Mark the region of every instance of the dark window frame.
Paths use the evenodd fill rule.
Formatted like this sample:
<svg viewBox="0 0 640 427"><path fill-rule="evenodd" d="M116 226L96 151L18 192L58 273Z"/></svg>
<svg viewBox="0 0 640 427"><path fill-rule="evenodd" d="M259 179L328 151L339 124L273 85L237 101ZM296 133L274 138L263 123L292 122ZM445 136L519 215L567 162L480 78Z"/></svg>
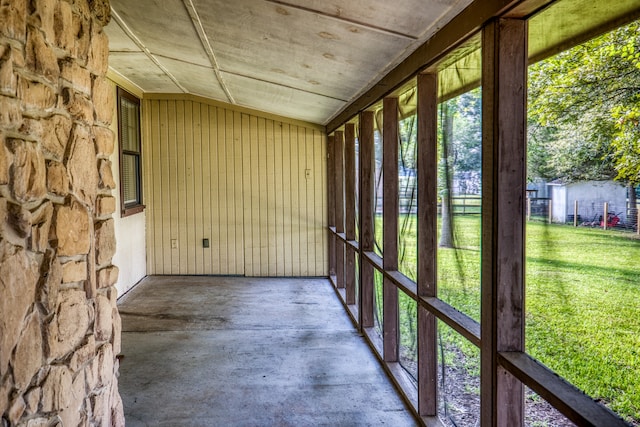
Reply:
<svg viewBox="0 0 640 427"><path fill-rule="evenodd" d="M119 184L121 217L125 217L139 213L144 211L145 207L143 203L142 172L142 151L141 130L140 109L141 103L139 98L118 86L117 92L118 138L119 160ZM137 128L138 150L124 149L123 138L122 101L125 100L137 106ZM124 182L124 162L125 156L134 157L137 164L137 170L135 182L137 187L136 198L135 202L126 204Z"/></svg>

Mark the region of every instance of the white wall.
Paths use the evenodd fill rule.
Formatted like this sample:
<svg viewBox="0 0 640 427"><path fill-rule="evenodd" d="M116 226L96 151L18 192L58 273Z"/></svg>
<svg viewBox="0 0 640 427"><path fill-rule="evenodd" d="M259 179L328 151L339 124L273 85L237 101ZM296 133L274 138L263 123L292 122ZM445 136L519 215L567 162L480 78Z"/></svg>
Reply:
<svg viewBox="0 0 640 427"><path fill-rule="evenodd" d="M113 259L113 264L119 268L119 276L116 288L120 297L147 275L146 264L146 234L145 230L146 216L145 211L126 217L121 217L120 210L119 150L117 138L117 104L114 113L114 119L111 128L116 136L113 153L111 157L113 175L117 186L113 193L116 200L116 211L113 215L116 235L117 249ZM133 88L123 87L138 97L142 95ZM113 83L113 96L116 97L116 83ZM117 79L109 75L112 80ZM145 196L143 193L143 203Z"/></svg>
<svg viewBox="0 0 640 427"><path fill-rule="evenodd" d="M605 202L609 203L609 212L619 214L622 222L626 222L626 187L614 181L587 181L583 182L578 182L566 185L555 185L551 186L551 193L553 209L553 222L563 222L567 221L567 215L573 215L575 201L578 201L578 211L581 221L598 221L600 216L603 215Z"/></svg>

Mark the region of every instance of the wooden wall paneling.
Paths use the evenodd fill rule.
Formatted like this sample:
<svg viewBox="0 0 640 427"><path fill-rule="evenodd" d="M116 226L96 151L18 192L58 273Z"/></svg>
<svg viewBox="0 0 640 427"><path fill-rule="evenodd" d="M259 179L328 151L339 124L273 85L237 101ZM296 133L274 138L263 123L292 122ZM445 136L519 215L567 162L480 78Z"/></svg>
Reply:
<svg viewBox="0 0 640 427"><path fill-rule="evenodd" d="M283 184L282 188L283 202L283 209L285 213L283 220L284 250L284 276L293 276L293 227L291 215L292 209L292 196L291 169L290 157L291 149L291 125L287 124L283 124L282 156L283 164Z"/></svg>
<svg viewBox="0 0 640 427"><path fill-rule="evenodd" d="M275 189L274 193L275 223L275 256L276 260L275 273L278 276L284 276L285 272L284 257L285 244L284 221L285 210L284 212L283 175L284 171L283 164L283 123L275 123L274 128L274 143L273 147L274 151L274 183Z"/></svg>
<svg viewBox="0 0 640 427"><path fill-rule="evenodd" d="M355 126L352 122L345 124L345 148L344 153L345 164L344 168L345 178L345 234L347 240L355 240L356 235L355 228L355 203L356 198L355 177ZM345 285L346 291L345 295L347 304L351 305L356 303L355 252L348 244L346 250L345 275Z"/></svg>
<svg viewBox="0 0 640 427"><path fill-rule="evenodd" d="M178 251L179 255L177 269L178 274L186 274L188 271L187 265L188 259L188 245L187 230L188 214L186 204L187 193L185 188L186 184L186 177L185 120L184 101L176 101L176 139L177 161L176 167L177 179L177 187L176 192L178 193L177 202L177 221L176 228L178 239Z"/></svg>
<svg viewBox="0 0 640 427"><path fill-rule="evenodd" d="M321 132L315 130L316 148L316 154L315 156L316 168L319 172L319 175L315 176L317 198L320 202L319 219L316 225L317 231L319 238L318 240L322 246L322 250L316 262L317 275L324 276L328 274L327 250L328 246L328 234L324 231L328 221L327 198L327 174L326 167L327 151L326 136Z"/></svg>
<svg viewBox="0 0 640 427"><path fill-rule="evenodd" d="M186 216L185 224L186 228L187 245L186 250L187 255L186 266L186 271L195 271L196 267L196 254L198 250L198 246L196 242L196 216L200 213L195 210L195 188L196 186L194 168L194 149L193 126L193 102L189 101L184 101L184 135L185 141L183 146L185 153L185 188L184 212Z"/></svg>
<svg viewBox="0 0 640 427"><path fill-rule="evenodd" d="M360 251L359 255L360 263L360 294L358 311L359 315L359 323L361 328L370 328L374 326L374 267L366 261L363 254L374 250L374 203L375 198L374 165L374 113L370 111L364 111L360 113L359 152L359 191Z"/></svg>
<svg viewBox="0 0 640 427"><path fill-rule="evenodd" d="M202 105L200 112L202 147L202 151L201 155L202 161L202 194L203 200L202 207L203 237L208 238L210 242L210 247L203 250L203 263L202 268L203 274L212 274L212 249L215 243L212 232L212 224L210 218L212 200L210 196L210 187L212 170L212 166L210 160L211 144L210 133L211 131L210 110L216 108ZM215 126L212 131L215 132Z"/></svg>
<svg viewBox="0 0 640 427"><path fill-rule="evenodd" d="M314 131L306 128L305 133L305 168L302 172L301 176L305 184L306 190L305 194L306 200L306 226L307 248L306 275L315 275L315 262L317 254L322 248L318 248L315 234L316 228L315 224L316 212L315 199L316 201L314 169Z"/></svg>
<svg viewBox="0 0 640 427"><path fill-rule="evenodd" d="M244 240L245 236L244 217L244 202L243 193L245 189L244 182L244 170L243 170L246 153L243 141L242 120L242 116L240 112L227 110L226 121L227 137L227 141L232 141L234 154L234 164L235 188L233 196L235 203L231 219L235 233L234 240L232 244L235 249L234 260L235 258L235 268L232 274L245 275L245 255Z"/></svg>
<svg viewBox="0 0 640 427"><path fill-rule="evenodd" d="M344 206L345 206L344 191L344 135L343 131L336 131L334 140L335 182L335 210L336 232L340 234L344 233L345 229ZM340 239L336 239L336 286L341 289L345 287L345 243Z"/></svg>
<svg viewBox="0 0 640 427"><path fill-rule="evenodd" d="M266 120L266 169L267 177L266 181L267 185L266 202L267 212L268 258L268 276L275 276L277 272L277 242L276 219L277 210L276 209L276 194L275 163L275 145L274 124L273 120Z"/></svg>
<svg viewBox="0 0 640 427"><path fill-rule="evenodd" d="M300 243L301 223L300 189L299 172L299 153L298 126L291 126L290 137L290 155L289 160L291 165L290 169L291 177L291 209L292 235L292 275L297 276L302 274L301 265L301 247Z"/></svg>
<svg viewBox="0 0 640 427"><path fill-rule="evenodd" d="M230 144L227 135L228 126L227 121L227 112L223 109L216 109L216 117L217 131L215 159L217 182L217 197L215 205L213 208L217 214L218 232L217 244L218 262L219 268L215 271L219 274L229 274L230 248L232 241L229 235L234 230L229 225L230 218L228 214L229 197L228 186L228 181L233 171L228 169L227 148Z"/></svg>
<svg viewBox="0 0 640 427"><path fill-rule="evenodd" d="M437 74L422 74L417 77L418 92L417 111L418 129L417 144L418 212L417 216L418 238L417 281L417 292L419 297L437 297L437 190ZM437 318L423 306L418 303L418 412L420 416L437 416L437 370L438 366L437 353Z"/></svg>
<svg viewBox="0 0 640 427"><path fill-rule="evenodd" d="M252 161L251 141L253 136L250 133L250 116L246 114L241 114L241 132L243 152L243 203L244 233L245 238L243 242L245 274L248 276L253 276L253 252L251 244L253 234L252 213L252 190L254 183L252 180L252 171L255 166Z"/></svg>
<svg viewBox="0 0 640 427"><path fill-rule="evenodd" d="M179 187L178 164L178 148L177 140L178 130L176 116L176 101L167 101L167 126L169 130L168 141L169 152L168 175L168 187L170 196L169 224L170 236L171 240L176 240L179 248L174 248L170 246L170 265L169 274L180 274L179 230L178 229L179 220L178 215L180 201L178 191Z"/></svg>
<svg viewBox="0 0 640 427"><path fill-rule="evenodd" d="M160 131L161 138L159 142L160 147L161 167L161 172L159 180L160 187L159 190L162 194L162 211L160 227L162 231L160 235L161 239L159 243L161 250L162 257L157 271L161 274L170 274L172 263L172 250L170 244L170 239L172 239L171 220L171 210L172 195L169 190L171 157L169 140L170 134L168 123L168 102L159 102L159 122L156 124ZM165 124L163 127L161 123Z"/></svg>
<svg viewBox="0 0 640 427"><path fill-rule="evenodd" d="M327 178L327 223L329 228L335 228L335 164L334 155L335 133L327 137L327 154L326 158ZM335 276L336 268L336 240L335 236L331 230L328 231L328 251L329 262L328 264L330 276Z"/></svg>
<svg viewBox="0 0 640 427"><path fill-rule="evenodd" d="M265 118L258 118L258 152L258 169L259 193L254 194L254 200L257 200L258 206L258 220L256 224L258 228L259 238L260 238L258 246L259 250L259 267L258 271L260 276L269 276L269 253L268 249L269 241L268 229L269 219L268 203L267 160L267 153L268 149L265 142L267 137L266 122Z"/></svg>
<svg viewBox="0 0 640 427"><path fill-rule="evenodd" d="M309 242L308 237L308 222L309 224L307 199L308 181L305 177L306 161L306 130L299 126L298 129L298 168L295 178L299 183L299 193L298 193L300 209L299 213L300 235L300 275L304 276L308 274L308 248Z"/></svg>
<svg viewBox="0 0 640 427"><path fill-rule="evenodd" d="M157 271L161 265L162 261L162 207L163 209L161 187L156 181L162 179L153 175L153 171L162 170L161 161L161 141L159 123L159 107L158 103L150 102L144 102L148 130L147 137L144 141L143 147L146 166L145 173L145 197L150 195L152 199L148 199L144 202L149 204L146 215L148 223L152 225L151 232L146 233L147 249L147 271Z"/></svg>
<svg viewBox="0 0 640 427"><path fill-rule="evenodd" d="M204 237L203 212L203 201L204 203L203 192L204 184L203 179L202 150L201 117L200 110L203 106L199 103L191 103L192 111L193 155L194 198L193 203L194 216L195 222L194 226L195 242L195 257L194 261L195 265L194 271L200 275L204 273L203 264L205 250L202 243Z"/></svg>
<svg viewBox="0 0 640 427"><path fill-rule="evenodd" d="M398 148L399 141L398 136L398 99L388 97L383 100L383 222L383 266L386 271L396 271L398 267ZM383 283L383 344L384 348L383 355L385 362L398 362L399 348L399 327L398 290L394 283L385 277Z"/></svg>
<svg viewBox="0 0 640 427"><path fill-rule="evenodd" d="M219 179L218 156L218 145L224 142L224 131L221 136L220 128L224 129L224 116L215 108L209 108L210 135L210 147L208 160L211 166L211 170L209 186L210 204L209 221L212 227L210 256L211 258L211 274L219 274L220 270L220 254L223 249L220 243L220 237L221 229L219 213Z"/></svg>
<svg viewBox="0 0 640 427"><path fill-rule="evenodd" d="M524 388L521 382L499 365L497 352L524 351L524 276L526 160L527 24L523 19L499 19L489 23L483 30L483 57L482 90L483 127L482 250L481 377L481 422L483 426L524 426Z"/></svg>

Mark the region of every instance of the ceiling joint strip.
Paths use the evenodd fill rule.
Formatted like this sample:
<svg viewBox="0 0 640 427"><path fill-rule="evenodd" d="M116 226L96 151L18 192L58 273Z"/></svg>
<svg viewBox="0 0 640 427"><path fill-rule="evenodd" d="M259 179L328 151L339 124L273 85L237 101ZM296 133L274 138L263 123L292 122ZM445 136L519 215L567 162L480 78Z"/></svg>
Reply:
<svg viewBox="0 0 640 427"><path fill-rule="evenodd" d="M217 79L227 98L231 104L237 104L231 93L224 79L214 52L213 48L210 43L198 13L192 0L183 0L183 2L191 19L195 29L210 61Z"/></svg>
<svg viewBox="0 0 640 427"><path fill-rule="evenodd" d="M180 84L176 77L172 75L170 71L161 64L158 60L132 31L116 11L111 6L111 14L115 21L122 29L125 33L152 62L166 75L167 75L178 88L185 93L188 93L188 91L185 87Z"/></svg>

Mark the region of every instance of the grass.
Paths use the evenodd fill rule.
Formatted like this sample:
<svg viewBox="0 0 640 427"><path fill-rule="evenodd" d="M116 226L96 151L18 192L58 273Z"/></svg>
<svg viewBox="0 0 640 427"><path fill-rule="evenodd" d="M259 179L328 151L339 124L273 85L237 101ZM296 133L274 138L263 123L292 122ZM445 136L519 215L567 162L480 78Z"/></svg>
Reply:
<svg viewBox="0 0 640 427"><path fill-rule="evenodd" d="M612 409L633 423L640 423L640 298L640 241L619 232L530 222L526 230L526 346L527 352L592 397L603 401ZM478 321L480 316L480 219L477 215L456 217L455 230L458 249L438 249L438 277L439 297ZM415 279L416 242L415 218L401 218L401 271ZM463 363L472 374L477 375L479 365L477 348L443 325L439 328L443 342L453 345L469 357ZM415 347L413 326L405 320L414 313L401 314L401 344ZM401 308L412 311L416 310L401 297Z"/></svg>

